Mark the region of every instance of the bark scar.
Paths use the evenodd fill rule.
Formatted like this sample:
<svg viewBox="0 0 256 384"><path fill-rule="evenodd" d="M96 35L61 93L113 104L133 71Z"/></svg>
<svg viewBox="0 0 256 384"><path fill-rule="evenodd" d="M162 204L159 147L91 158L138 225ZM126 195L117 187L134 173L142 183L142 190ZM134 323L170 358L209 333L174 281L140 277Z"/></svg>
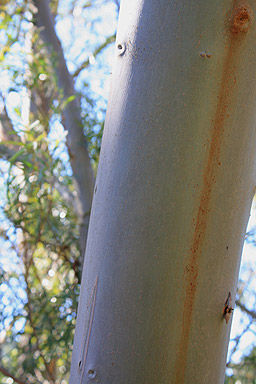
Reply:
<svg viewBox="0 0 256 384"><path fill-rule="evenodd" d="M226 324L227 324L229 320L231 315L234 310L231 305L232 298L231 296L231 292L229 292L225 304L223 311L223 316L226 322Z"/></svg>
<svg viewBox="0 0 256 384"><path fill-rule="evenodd" d="M242 5L244 6L237 7L234 12L232 29L232 33L235 34L242 34L247 32L250 26L252 18L252 12L251 8L247 5Z"/></svg>

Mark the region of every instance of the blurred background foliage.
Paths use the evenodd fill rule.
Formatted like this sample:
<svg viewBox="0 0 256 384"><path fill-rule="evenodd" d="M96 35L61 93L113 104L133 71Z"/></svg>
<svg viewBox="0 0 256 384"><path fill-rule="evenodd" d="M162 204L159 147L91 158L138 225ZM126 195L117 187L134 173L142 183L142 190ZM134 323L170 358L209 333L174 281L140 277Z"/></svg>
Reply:
<svg viewBox="0 0 256 384"><path fill-rule="evenodd" d="M33 1L0 1L0 77L1 90L0 99L1 117L0 134L1 141L0 150L1 185L0 200L0 239L1 247L0 270L0 383L68 383L74 329L81 275L81 262L79 242L79 219L77 213L77 193L74 186L66 141L67 134L63 124L63 112L74 99L79 100L82 125L92 166L96 174L103 129L107 96L106 75L110 73L109 56L113 54L113 46L119 3L115 1L54 1L50 3L55 28L61 40L67 66L75 86L75 94L67 98L58 84L56 69L57 53L49 51L46 43L41 39L40 32L34 20L37 11Z"/></svg>
<svg viewBox="0 0 256 384"><path fill-rule="evenodd" d="M1 246L0 265L0 382L9 384L16 383L68 384L68 380L82 265L80 241L80 221L77 207L79 203L66 139L67 135L63 114L74 100L79 103L82 130L86 139L88 151L93 170L96 175L105 115L108 84L110 76L119 4L118 0L51 0L49 4L56 33L60 39L69 75L73 82L75 93L66 98L65 91L59 87L57 68L58 54L50 50L41 37L42 30L36 25L35 18L37 11L34 0L0 1L0 173L0 242ZM255 257L245 258L238 288L236 319L237 327L230 345L226 383L256 383L255 322ZM254 250L255 232L253 226L247 236L247 241Z"/></svg>

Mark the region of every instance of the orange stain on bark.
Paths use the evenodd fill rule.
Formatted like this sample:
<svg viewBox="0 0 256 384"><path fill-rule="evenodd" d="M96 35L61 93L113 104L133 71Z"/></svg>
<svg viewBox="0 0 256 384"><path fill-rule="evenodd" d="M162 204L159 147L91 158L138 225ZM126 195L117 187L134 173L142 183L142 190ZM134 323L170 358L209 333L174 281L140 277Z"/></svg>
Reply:
<svg viewBox="0 0 256 384"><path fill-rule="evenodd" d="M220 154L222 141L225 129L225 123L228 117L228 107L231 101L236 85L236 62L239 52L239 48L242 36L249 28L252 16L251 9L246 5L238 6L234 5L234 10L231 19L231 27L229 31L229 39L227 47L227 53L224 62L222 76L219 89L217 106L212 127L210 141L210 146L207 161L203 176L199 207L197 213L195 221L195 229L189 256L185 270L186 282L182 324L182 330L179 342L176 362L175 367L175 384L180 384L184 383L189 343L189 339L196 293L199 268L199 261L202 251L205 236L207 228L208 215L211 209L211 195L217 176L218 168L221 164L220 159Z"/></svg>

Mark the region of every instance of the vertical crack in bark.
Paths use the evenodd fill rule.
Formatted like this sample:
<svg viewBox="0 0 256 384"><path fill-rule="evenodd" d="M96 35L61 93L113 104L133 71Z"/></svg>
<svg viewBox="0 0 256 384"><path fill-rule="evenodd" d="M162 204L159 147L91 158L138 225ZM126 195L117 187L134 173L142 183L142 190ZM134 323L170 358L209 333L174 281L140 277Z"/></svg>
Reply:
<svg viewBox="0 0 256 384"><path fill-rule="evenodd" d="M185 269L185 297L183 310L182 327L181 335L178 344L177 358L175 364L175 384L180 384L184 383L191 326L193 314L193 310L197 288L197 281L199 270L199 262L207 229L208 216L211 210L210 206L211 202L212 191L216 182L218 169L221 164L220 159L221 145L224 134L226 121L228 117L228 108L235 90L236 84L236 73L237 67L236 63L240 46L242 34L248 30L248 24L251 19L251 10L248 17L245 14L245 6L237 8L234 3L234 10L229 33L229 39L226 56L224 60L223 69L218 96L218 101L211 132L210 145L206 166L204 170L200 198L200 202L195 221L195 229L188 259ZM240 33L235 26L240 19ZM238 18L240 13L242 19Z"/></svg>
<svg viewBox="0 0 256 384"><path fill-rule="evenodd" d="M80 384L82 384L83 379L85 374L85 370L86 362L89 346L90 337L91 333L94 314L96 302L96 298L98 286L98 277L97 275L96 280L93 288L92 297L91 308L90 312L89 321L87 332L84 342L83 350L82 352L82 356L79 362L79 369L81 372L81 377Z"/></svg>

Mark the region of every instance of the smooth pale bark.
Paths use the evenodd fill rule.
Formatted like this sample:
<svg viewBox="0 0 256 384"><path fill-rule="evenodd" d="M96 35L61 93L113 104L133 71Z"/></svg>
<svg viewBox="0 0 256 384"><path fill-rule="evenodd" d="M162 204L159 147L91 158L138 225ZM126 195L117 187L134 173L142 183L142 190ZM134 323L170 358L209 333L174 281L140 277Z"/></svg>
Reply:
<svg viewBox="0 0 256 384"><path fill-rule="evenodd" d="M256 82L255 19L256 4L228 0L156 1L123 0L118 31L116 57L101 156L97 179L84 268L75 338L70 384L100 383L105 384L178 384L184 383L209 384L223 384L231 320L227 324L223 316L224 305L230 291L234 302L242 246L255 184L256 164L255 141Z"/></svg>

